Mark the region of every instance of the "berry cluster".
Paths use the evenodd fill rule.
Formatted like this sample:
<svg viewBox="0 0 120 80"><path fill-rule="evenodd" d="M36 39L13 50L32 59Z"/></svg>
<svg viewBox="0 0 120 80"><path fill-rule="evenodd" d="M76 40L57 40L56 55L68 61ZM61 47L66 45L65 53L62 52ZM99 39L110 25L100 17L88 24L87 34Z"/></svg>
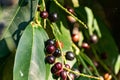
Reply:
<svg viewBox="0 0 120 80"><path fill-rule="evenodd" d="M55 44L55 41L51 39L48 39L45 44L46 48L46 51L48 55L47 54L46 61L47 63L52 64L55 62L55 58L58 57L62 56L61 55L61 52L59 48L57 47L58 43L56 42Z"/></svg>
<svg viewBox="0 0 120 80"><path fill-rule="evenodd" d="M55 60L56 57L60 57L61 55L61 49L60 51L59 47L63 47L63 46L62 42L58 41L55 41L51 39L48 39L45 44L46 47L46 51L48 55L47 54L46 61L47 63L52 64L56 61ZM74 60L75 55L74 54L72 51L67 51L65 55L65 58L68 60Z"/></svg>
<svg viewBox="0 0 120 80"><path fill-rule="evenodd" d="M51 69L51 72L55 78L57 77L58 78L59 77L63 80L72 80L70 79L74 80L75 75L72 73L71 73L64 69L64 67L68 68L69 70L70 68L69 64L63 64L60 62L56 62L55 64L56 57L57 58L61 56L61 51L60 48L63 48L63 43L59 41L56 41L52 39L48 39L45 43L45 49L47 54L46 59L45 59L47 63L52 64L54 63L54 64ZM70 60L70 61L74 60L75 56L73 52L72 51L68 51L63 55L62 56L64 56L66 60Z"/></svg>
<svg viewBox="0 0 120 80"><path fill-rule="evenodd" d="M47 11L41 11L40 13L40 17L44 19L48 18L51 22L56 22L58 19L58 14L55 12L49 14Z"/></svg>
<svg viewBox="0 0 120 80"><path fill-rule="evenodd" d="M51 69L51 73L53 74L54 78L59 78L60 76L61 80L73 80L77 77L79 76L64 69L65 68L70 69L70 68L69 64L66 64L62 65L62 63L58 62L54 64ZM72 71L78 72L79 72L79 71L75 69Z"/></svg>

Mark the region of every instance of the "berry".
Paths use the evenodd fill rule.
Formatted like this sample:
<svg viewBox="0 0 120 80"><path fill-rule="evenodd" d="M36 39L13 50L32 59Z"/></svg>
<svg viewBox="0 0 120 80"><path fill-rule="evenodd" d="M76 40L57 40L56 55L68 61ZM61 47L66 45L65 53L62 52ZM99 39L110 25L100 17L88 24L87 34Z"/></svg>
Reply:
<svg viewBox="0 0 120 80"><path fill-rule="evenodd" d="M67 78L67 72L63 70L63 71L60 72L60 76L62 80L66 80Z"/></svg>
<svg viewBox="0 0 120 80"><path fill-rule="evenodd" d="M81 37L77 34L73 34L72 37L72 41L74 42L78 42L79 41L79 37Z"/></svg>
<svg viewBox="0 0 120 80"><path fill-rule="evenodd" d="M87 44L89 43L83 42L81 46L81 47L85 49L89 49L91 47Z"/></svg>
<svg viewBox="0 0 120 80"><path fill-rule="evenodd" d="M54 53L55 49L55 46L53 45L49 45L46 47L46 52L47 50L48 54L50 54Z"/></svg>
<svg viewBox="0 0 120 80"><path fill-rule="evenodd" d="M46 47L48 45L54 45L55 43L53 39L48 39L45 43Z"/></svg>
<svg viewBox="0 0 120 80"><path fill-rule="evenodd" d="M60 41L56 41L56 45L55 43L56 48L61 48L59 47L63 48L63 43Z"/></svg>
<svg viewBox="0 0 120 80"><path fill-rule="evenodd" d="M74 9L69 7L67 9L70 13L74 14Z"/></svg>
<svg viewBox="0 0 120 80"><path fill-rule="evenodd" d="M107 53L103 52L104 53L101 53L100 57L102 58L100 59L106 60L108 56Z"/></svg>
<svg viewBox="0 0 120 80"><path fill-rule="evenodd" d="M57 70L61 70L62 68L62 64L60 62L56 62L58 63L54 63L56 64L54 65Z"/></svg>
<svg viewBox="0 0 120 80"><path fill-rule="evenodd" d="M76 19L69 15L68 17L67 15L67 20L71 23L75 23L76 21Z"/></svg>
<svg viewBox="0 0 120 80"><path fill-rule="evenodd" d="M53 64L55 61L55 57L51 55L50 55L46 57L46 62L50 64Z"/></svg>
<svg viewBox="0 0 120 80"><path fill-rule="evenodd" d="M56 66L52 66L51 71L52 74L55 74L58 70L54 67Z"/></svg>
<svg viewBox="0 0 120 80"><path fill-rule="evenodd" d="M66 53L65 58L68 60L73 60L75 56L73 52L69 51L67 52Z"/></svg>
<svg viewBox="0 0 120 80"><path fill-rule="evenodd" d="M104 75L104 79L107 80L111 80L112 78L112 77L109 73L105 73Z"/></svg>
<svg viewBox="0 0 120 80"><path fill-rule="evenodd" d="M40 17L44 19L46 19L48 16L48 12L47 11L43 11L40 13Z"/></svg>
<svg viewBox="0 0 120 80"><path fill-rule="evenodd" d="M58 57L62 56L61 55L61 53L60 49L57 48L53 54L53 56Z"/></svg>
<svg viewBox="0 0 120 80"><path fill-rule="evenodd" d="M90 36L90 42L95 44L96 43L98 42L98 38L97 35L94 34Z"/></svg>
<svg viewBox="0 0 120 80"><path fill-rule="evenodd" d="M58 14L54 12L53 14L52 12L49 16L49 20L52 22L56 22L58 19Z"/></svg>
<svg viewBox="0 0 120 80"><path fill-rule="evenodd" d="M73 80L75 79L75 75L73 73L69 73L68 76L70 77L67 77L67 80ZM69 79L69 78L70 78L71 79Z"/></svg>
<svg viewBox="0 0 120 80"><path fill-rule="evenodd" d="M69 69L70 69L70 65L69 64L65 64L65 67Z"/></svg>
<svg viewBox="0 0 120 80"><path fill-rule="evenodd" d="M79 70L75 68L73 68L73 72L74 70L75 72L79 73ZM79 76L80 75L74 74L75 78L78 78Z"/></svg>

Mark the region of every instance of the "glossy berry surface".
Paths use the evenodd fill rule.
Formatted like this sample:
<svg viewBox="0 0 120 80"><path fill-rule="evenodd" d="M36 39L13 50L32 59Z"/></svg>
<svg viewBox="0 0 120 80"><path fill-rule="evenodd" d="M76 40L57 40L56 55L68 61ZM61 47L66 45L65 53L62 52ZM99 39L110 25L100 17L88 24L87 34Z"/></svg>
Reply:
<svg viewBox="0 0 120 80"><path fill-rule="evenodd" d="M66 80L67 78L67 72L63 70L63 71L60 72L60 76L62 80Z"/></svg>
<svg viewBox="0 0 120 80"><path fill-rule="evenodd" d="M72 34L72 41L74 42L78 42L80 37L78 34Z"/></svg>
<svg viewBox="0 0 120 80"><path fill-rule="evenodd" d="M56 66L52 66L51 71L52 74L55 74L58 70L54 67Z"/></svg>
<svg viewBox="0 0 120 80"><path fill-rule="evenodd" d="M97 43L98 41L98 39L97 35L94 34L90 36L90 42L93 43Z"/></svg>
<svg viewBox="0 0 120 80"><path fill-rule="evenodd" d="M65 67L69 69L70 69L70 65L69 64L65 64Z"/></svg>
<svg viewBox="0 0 120 80"><path fill-rule="evenodd" d="M74 14L74 9L69 7L67 9L70 13Z"/></svg>
<svg viewBox="0 0 120 80"><path fill-rule="evenodd" d="M57 70L61 70L62 68L62 63L58 62L56 63L54 64L56 65L54 65Z"/></svg>
<svg viewBox="0 0 120 80"><path fill-rule="evenodd" d="M73 52L69 51L67 52L66 53L65 58L68 60L73 60L75 56Z"/></svg>
<svg viewBox="0 0 120 80"><path fill-rule="evenodd" d="M48 12L47 11L43 11L40 13L40 17L44 19L46 19L48 16Z"/></svg>
<svg viewBox="0 0 120 80"><path fill-rule="evenodd" d="M52 12L49 16L49 20L52 22L56 22L58 19L58 14L54 12L53 14Z"/></svg>
<svg viewBox="0 0 120 80"><path fill-rule="evenodd" d="M47 53L50 54L54 53L55 49L55 46L53 45L48 45L46 48Z"/></svg>
<svg viewBox="0 0 120 80"><path fill-rule="evenodd" d="M48 45L54 45L55 43L53 39L48 39L45 43L46 47Z"/></svg>
<svg viewBox="0 0 120 80"><path fill-rule="evenodd" d="M60 49L57 48L53 54L53 56L58 57L62 56L61 55L61 53Z"/></svg>
<svg viewBox="0 0 120 80"><path fill-rule="evenodd" d="M81 46L81 47L85 49L89 49L90 47L88 43L84 42L83 42Z"/></svg>
<svg viewBox="0 0 120 80"><path fill-rule="evenodd" d="M55 57L51 55L46 57L46 62L50 64L53 64L55 61Z"/></svg>
<svg viewBox="0 0 120 80"><path fill-rule="evenodd" d="M66 80L74 80L75 79L75 75L72 73L67 74L70 76L66 78L68 79Z"/></svg>

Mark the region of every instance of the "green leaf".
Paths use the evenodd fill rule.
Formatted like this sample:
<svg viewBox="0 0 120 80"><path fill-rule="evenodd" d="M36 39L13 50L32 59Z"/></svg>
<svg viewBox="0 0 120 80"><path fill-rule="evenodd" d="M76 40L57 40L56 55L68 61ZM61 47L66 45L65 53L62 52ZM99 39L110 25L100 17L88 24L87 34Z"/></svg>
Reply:
<svg viewBox="0 0 120 80"><path fill-rule="evenodd" d="M115 64L114 70L115 74L119 74L118 73L120 70L120 55L119 55Z"/></svg>
<svg viewBox="0 0 120 80"><path fill-rule="evenodd" d="M50 13L53 12L57 12L59 16L58 17L59 20L57 22L53 23L53 29L52 27L55 38L63 42L64 45L63 50L64 51L72 50L72 43L70 33L68 27L67 18L66 20L65 12L58 7L53 1L51 1L50 12Z"/></svg>
<svg viewBox="0 0 120 80"><path fill-rule="evenodd" d="M16 4L10 7L1 7L0 10L0 14L2 14L0 17L0 22L4 23L5 26L4 27L1 32L2 32L0 35L0 40L4 38L8 30L9 31L10 31L11 34L13 34L13 37L16 37L15 35L17 35L18 38L18 35L20 35L22 29L23 30L29 22L33 17L35 13L36 8L38 3L38 0L16 0Z"/></svg>
<svg viewBox="0 0 120 80"><path fill-rule="evenodd" d="M92 67L94 70L97 76L99 76L99 74L95 66L92 61L85 53L81 53L81 57L91 66L92 66Z"/></svg>
<svg viewBox="0 0 120 80"><path fill-rule="evenodd" d="M119 53L118 48L109 30L107 27L100 18L96 16L96 19L98 23L102 36L99 40L97 46L97 52L101 54L102 53L106 53L107 57L107 58L105 61L104 59L104 63L111 67L112 69L115 67L110 65L115 65L116 60Z"/></svg>
<svg viewBox="0 0 120 80"><path fill-rule="evenodd" d="M44 60L45 58L45 54L44 50L45 46L44 43L48 38L47 34L46 33L41 27L35 26L34 27L30 25L25 29L25 30L20 40L17 51L16 50L16 54L14 66L14 71L13 75L14 80L46 80L46 77L49 76L45 74L49 74L47 73L50 72L45 70L50 67L48 66L47 68L46 65Z"/></svg>

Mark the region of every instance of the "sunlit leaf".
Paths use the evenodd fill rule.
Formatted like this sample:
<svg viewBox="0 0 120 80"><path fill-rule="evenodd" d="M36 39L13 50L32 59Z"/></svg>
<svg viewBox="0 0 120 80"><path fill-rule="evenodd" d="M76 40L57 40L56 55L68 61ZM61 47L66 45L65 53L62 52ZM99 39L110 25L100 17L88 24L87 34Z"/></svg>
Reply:
<svg viewBox="0 0 120 80"><path fill-rule="evenodd" d="M119 74L118 73L120 70L120 55L119 55L115 64L114 70L115 74Z"/></svg>
<svg viewBox="0 0 120 80"><path fill-rule="evenodd" d="M47 34L45 32L41 27L35 26L34 27L30 25L29 25L24 32L19 43L18 48L17 50L15 59L14 72L13 76L14 80L29 80L27 79L34 80L32 79L37 80L45 80L48 75L45 74L48 74L48 71L45 70L48 68L49 68L49 65L46 69L45 61L44 62L45 57L45 53L44 50L45 46L44 43L48 38Z"/></svg>

